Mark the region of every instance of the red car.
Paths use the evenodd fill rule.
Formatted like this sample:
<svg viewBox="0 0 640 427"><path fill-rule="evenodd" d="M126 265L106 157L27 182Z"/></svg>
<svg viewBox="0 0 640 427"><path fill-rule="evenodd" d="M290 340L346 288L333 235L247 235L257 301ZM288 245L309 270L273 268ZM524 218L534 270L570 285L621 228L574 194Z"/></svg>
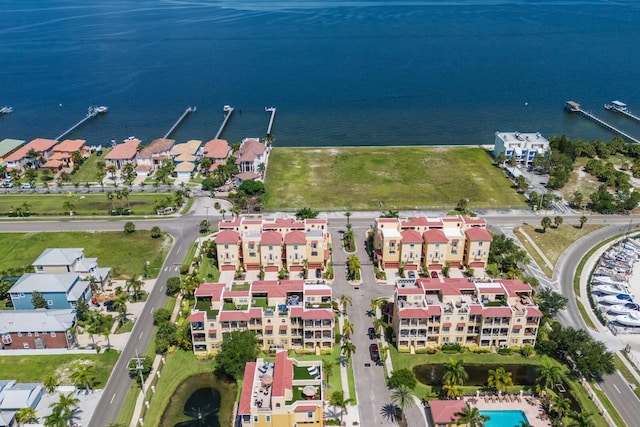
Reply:
<svg viewBox="0 0 640 427"><path fill-rule="evenodd" d="M378 363L380 361L380 357L378 345L376 344L371 344L369 349L370 351L370 356L372 361L376 363Z"/></svg>

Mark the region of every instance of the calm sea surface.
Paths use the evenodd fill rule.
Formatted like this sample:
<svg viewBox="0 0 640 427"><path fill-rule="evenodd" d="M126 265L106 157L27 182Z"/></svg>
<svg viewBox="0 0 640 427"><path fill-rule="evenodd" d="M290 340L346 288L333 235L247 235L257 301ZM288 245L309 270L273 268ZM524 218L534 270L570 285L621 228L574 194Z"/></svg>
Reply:
<svg viewBox="0 0 640 427"><path fill-rule="evenodd" d="M562 112L564 101L574 100L639 138L640 125L603 110L602 105L616 98L628 103L631 110L640 113L640 1L551 0L383 1L320 1L236 0L232 1L0 0L0 105L13 105L14 113L0 117L0 138L53 138L84 116L89 105L108 105L108 115L95 119L70 135L96 145L133 135L147 141L164 135L188 105L199 107L172 136L178 140L213 138L222 120L222 108L226 103L237 108L223 136L233 142L248 136L264 136L268 122L264 107L275 106L279 109L273 131L278 146L491 144L496 130L541 131L544 135L565 134L586 139L610 139L612 135L582 118Z"/></svg>

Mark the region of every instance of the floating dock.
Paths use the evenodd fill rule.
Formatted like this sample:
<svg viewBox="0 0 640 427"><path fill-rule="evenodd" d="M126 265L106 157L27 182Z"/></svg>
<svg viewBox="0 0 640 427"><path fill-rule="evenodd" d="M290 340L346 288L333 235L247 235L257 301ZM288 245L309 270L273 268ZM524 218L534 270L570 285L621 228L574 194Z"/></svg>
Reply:
<svg viewBox="0 0 640 427"><path fill-rule="evenodd" d="M228 105L223 106L224 119L214 138L215 139L219 139L219 138L223 132L234 110L234 108Z"/></svg>
<svg viewBox="0 0 640 427"><path fill-rule="evenodd" d="M101 114L105 113L109 110L106 106L92 107L90 106L88 109L87 115L81 120L68 129L57 137L55 140L58 141L79 127L87 121Z"/></svg>
<svg viewBox="0 0 640 427"><path fill-rule="evenodd" d="M617 134L631 142L636 143L640 143L640 140L637 139L629 135L625 132L619 129L597 117L591 113L586 111L581 108L581 105L574 101L567 101L565 105L565 110L572 112L576 112L600 125L601 126L610 131Z"/></svg>
<svg viewBox="0 0 640 427"><path fill-rule="evenodd" d="M169 130L164 136L163 138L165 139L169 137L182 122L186 117L189 114L196 111L198 107L194 107L188 106L183 113Z"/></svg>
<svg viewBox="0 0 640 427"><path fill-rule="evenodd" d="M271 135L273 125L276 113L276 107L265 107L265 112L270 112L271 114L266 134Z"/></svg>
<svg viewBox="0 0 640 427"><path fill-rule="evenodd" d="M633 120L640 122L640 117L633 114L629 111L626 104L620 101L611 101L611 104L605 104L604 107L607 110L620 113Z"/></svg>

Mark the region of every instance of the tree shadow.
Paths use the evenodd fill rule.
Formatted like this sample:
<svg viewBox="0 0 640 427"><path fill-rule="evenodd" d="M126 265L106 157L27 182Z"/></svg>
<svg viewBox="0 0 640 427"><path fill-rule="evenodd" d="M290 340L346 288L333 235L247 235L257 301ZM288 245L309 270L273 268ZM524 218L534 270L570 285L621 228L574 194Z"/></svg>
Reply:
<svg viewBox="0 0 640 427"><path fill-rule="evenodd" d="M385 420L392 422L397 422L398 418L398 410L397 406L391 403L388 403L383 406L381 410L381 414Z"/></svg>
<svg viewBox="0 0 640 427"><path fill-rule="evenodd" d="M543 228L536 228L538 227L534 228L534 232L538 233L543 234L546 232Z"/></svg>

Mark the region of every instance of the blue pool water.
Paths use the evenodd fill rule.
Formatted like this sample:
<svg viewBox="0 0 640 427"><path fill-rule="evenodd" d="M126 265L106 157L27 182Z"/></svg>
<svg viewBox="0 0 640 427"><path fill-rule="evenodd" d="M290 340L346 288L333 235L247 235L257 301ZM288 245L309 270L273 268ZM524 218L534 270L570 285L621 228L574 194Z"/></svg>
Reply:
<svg viewBox="0 0 640 427"><path fill-rule="evenodd" d="M485 427L516 427L520 425L521 421L528 421L523 411L517 410L505 410L501 411L479 411L483 415L491 418L485 423Z"/></svg>

